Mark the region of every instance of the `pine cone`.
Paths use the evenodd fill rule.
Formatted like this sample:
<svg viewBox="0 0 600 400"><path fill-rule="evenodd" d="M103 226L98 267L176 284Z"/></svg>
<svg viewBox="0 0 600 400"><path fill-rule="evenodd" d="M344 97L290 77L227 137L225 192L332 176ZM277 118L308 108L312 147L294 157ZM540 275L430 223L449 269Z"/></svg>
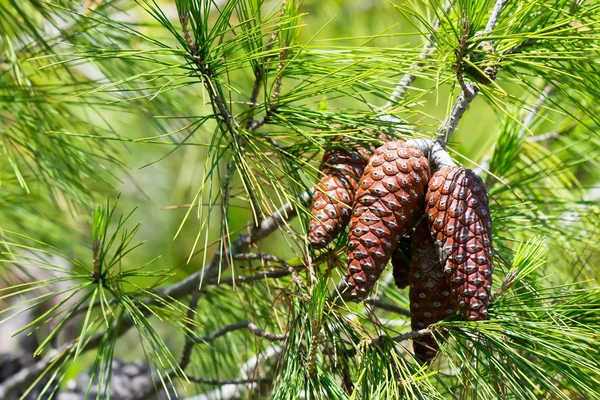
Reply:
<svg viewBox="0 0 600 400"><path fill-rule="evenodd" d="M391 257L391 262L393 269L393 275L396 286L400 289L403 289L409 285L410 281L411 246L411 237L405 234L400 240L396 248Z"/></svg>
<svg viewBox="0 0 600 400"><path fill-rule="evenodd" d="M451 293L451 289L447 281L435 247L428 228L427 219L422 219L412 236L411 249L410 289L409 293L411 316L411 326L413 330L423 329L436 322L456 313L457 309L456 298ZM414 340L413 345L415 356L425 363L433 359L439 347L431 335L425 335Z"/></svg>
<svg viewBox="0 0 600 400"><path fill-rule="evenodd" d="M310 222L308 232L308 239L312 246L318 249L326 247L346 226L350 219L351 210L358 184L358 179L362 174L366 165L369 154L365 149L349 150L336 149L327 151L324 156L320 169L324 176L317 184L315 188L310 212L318 219Z"/></svg>
<svg viewBox="0 0 600 400"><path fill-rule="evenodd" d="M361 178L351 219L348 246L348 283L353 301L360 301L367 295L381 274L406 229L412 221L422 203L426 184L430 176L429 162L419 149L405 145L401 140L386 144L376 149Z"/></svg>
<svg viewBox="0 0 600 400"><path fill-rule="evenodd" d="M487 318L487 310L491 293L493 252L492 245L492 224L485 187L482 181L473 171L460 167L446 167L435 173L429 183L426 198L426 212L428 216L430 229L449 283L455 293L463 317L467 320L478 320Z"/></svg>
<svg viewBox="0 0 600 400"><path fill-rule="evenodd" d="M482 41L477 47L470 56L471 62L477 66L477 68L465 63L465 70L473 79L482 84L490 85L496 78L499 66L499 60L492 42L488 41Z"/></svg>

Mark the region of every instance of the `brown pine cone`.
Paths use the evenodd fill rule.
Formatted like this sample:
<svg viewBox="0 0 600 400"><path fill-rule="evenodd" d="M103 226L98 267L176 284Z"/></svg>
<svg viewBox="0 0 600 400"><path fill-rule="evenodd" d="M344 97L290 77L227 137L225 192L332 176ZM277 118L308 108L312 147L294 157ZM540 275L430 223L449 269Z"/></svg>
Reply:
<svg viewBox="0 0 600 400"><path fill-rule="evenodd" d="M364 149L352 150L333 149L325 153L320 169L324 176L315 186L311 209L311 213L318 219L310 222L308 232L308 239L312 246L318 249L326 247L346 226L350 219L351 210L358 184L358 179L362 174L367 163L368 154Z"/></svg>
<svg viewBox="0 0 600 400"><path fill-rule="evenodd" d="M413 330L423 329L436 322L456 313L457 309L457 304L455 296L451 294L451 289L446 279L443 268L429 231L427 220L423 219L418 224L412 236L411 247L410 286L409 295L410 299L411 325ZM413 340L413 347L415 356L424 362L430 361L437 354L438 346L432 335L425 335Z"/></svg>
<svg viewBox="0 0 600 400"><path fill-rule="evenodd" d="M403 289L409 285L410 281L411 246L411 237L405 234L400 240L396 248L391 257L391 262L393 269L393 275L396 286L400 289Z"/></svg>
<svg viewBox="0 0 600 400"><path fill-rule="evenodd" d="M456 166L443 168L435 173L429 182L426 198L426 209L431 233L438 251L448 282L456 296L463 318L467 320L478 320L487 318L493 271L492 260L493 255L492 242L492 224L485 186L480 178L471 170Z"/></svg>
<svg viewBox="0 0 600 400"><path fill-rule="evenodd" d="M425 188L430 176L429 162L421 151L401 141L394 141L386 144L375 150L360 180L352 215L348 244L348 283L353 301L363 300L380 276L403 234L414 218L423 201Z"/></svg>
<svg viewBox="0 0 600 400"><path fill-rule="evenodd" d="M363 147L351 144L347 139L336 139L334 142L343 143L347 149L333 149L325 152L320 168L323 178L316 184L310 211L317 219L309 224L308 235L308 240L314 248L321 249L327 246L348 224L353 203L358 184L358 179L362 174L369 158L372 154L374 146L367 145ZM378 138L383 141L390 141L391 137L385 133L380 133ZM374 132L362 131L372 136Z"/></svg>

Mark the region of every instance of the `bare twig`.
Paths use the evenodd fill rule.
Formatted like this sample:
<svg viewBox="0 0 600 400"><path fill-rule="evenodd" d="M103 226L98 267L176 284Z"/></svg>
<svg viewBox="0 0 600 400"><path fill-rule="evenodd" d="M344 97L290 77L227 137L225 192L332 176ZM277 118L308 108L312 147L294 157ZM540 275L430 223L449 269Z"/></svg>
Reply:
<svg viewBox="0 0 600 400"><path fill-rule="evenodd" d="M9 399L14 398L15 394L26 389L39 377L43 374L46 368L61 357L63 353L69 351L72 346L60 350L52 350L41 360L32 366L23 369L16 374L5 380L0 387L0 399Z"/></svg>
<svg viewBox="0 0 600 400"><path fill-rule="evenodd" d="M443 123L437 133L436 142L445 147L465 112L479 92L478 86L471 82L467 83L464 83L463 88L449 116ZM507 0L497 0L491 14L485 29L483 33L486 34L491 32L495 27L503 6ZM490 45L494 45L492 41Z"/></svg>
<svg viewBox="0 0 600 400"><path fill-rule="evenodd" d="M58 349L51 351L42 359L30 367L24 369L3 382L0 386L0 399L9 398L17 392L29 386L44 372L51 368L58 368L60 359L69 354L72 348L77 345L78 339ZM262 221L258 230L239 236L229 249L233 255L246 251L250 245L274 232L280 226L297 215L297 211L292 203L287 203L272 215ZM214 285L218 282L217 276L218 266L221 261L221 257L214 257L210 264L203 269L183 280L156 293L161 299L176 298L181 298L193 292L200 284L201 280ZM248 283L267 278L273 278L285 276L291 273L286 270L281 271L265 272L256 276L236 278L235 283ZM99 346L105 336L100 332L89 339L82 347L82 351L89 351ZM133 325L133 321L129 319L124 319L119 326L111 329L118 329L117 335L121 335L128 331ZM141 309L144 315L149 316L148 306L157 305L158 299L149 299ZM303 202L308 201L308 193L304 192L298 201ZM233 284L233 279L221 279L220 284Z"/></svg>
<svg viewBox="0 0 600 400"><path fill-rule="evenodd" d="M250 111L250 116L246 121L245 128L248 130L254 130L257 128L252 128L256 121L254 119L253 113L256 106L259 92L262 85L262 82L266 69L267 58L265 57L262 63L255 72L255 79L251 95L249 113ZM268 44L265 48L266 51L270 51L273 47L277 34L280 29L281 21L285 15L285 9L287 2L285 1L281 4L280 16L280 20L276 30L271 33ZM279 82L275 84L280 88L281 83L281 79L278 75ZM281 63L281 51L280 53L280 65Z"/></svg>
<svg viewBox="0 0 600 400"><path fill-rule="evenodd" d="M186 400L212 400L239 399L241 396L241 390L244 389L249 390L256 386L256 383L250 383L246 386L242 386L238 384L226 384L211 392L187 398ZM272 360L280 356L282 349L280 346L274 345L260 353L247 360L241 367L238 374L243 378L251 379L260 363L268 360Z"/></svg>
<svg viewBox="0 0 600 400"><path fill-rule="evenodd" d="M410 317L411 315L410 311L404 308L402 308L393 304L388 303L376 298L370 298L366 300L365 299L365 303L384 310L396 313L402 315Z"/></svg>
<svg viewBox="0 0 600 400"><path fill-rule="evenodd" d="M518 135L518 139L522 139L533 123L535 117L544 103L552 93L554 89L552 85L548 83L544 88L531 108L527 109L522 121ZM479 175L484 171L487 171L490 165L490 159L488 158L480 163L474 170L475 173ZM490 173L486 179L486 185L490 186L493 175ZM533 141L534 137L530 137L527 141Z"/></svg>
<svg viewBox="0 0 600 400"><path fill-rule="evenodd" d="M240 322L226 326L205 336L199 337L190 335L186 341L186 347L188 342L197 345L209 343L231 332L243 329L247 329L254 335L258 337L262 337L272 342L282 341L286 339L286 335L272 333L262 329L253 323L248 321L240 321ZM162 375L161 381L169 380L175 375L177 370L173 369L170 369ZM143 400L154 394L154 388L149 388L146 392L139 395L138 399Z"/></svg>
<svg viewBox="0 0 600 400"><path fill-rule="evenodd" d="M254 282L261 281L267 279L274 279L283 277L291 275L292 270L296 273L302 271L307 267L304 265L300 265L298 266L292 266L291 269L283 269L275 271L265 271L254 275L248 276L239 276L219 279L216 277L207 280L207 284L213 285L226 286L231 286L241 284L248 284Z"/></svg>
<svg viewBox="0 0 600 400"><path fill-rule="evenodd" d="M445 329L447 328L441 328L433 325L426 328L412 331L392 337L391 339L396 342L401 342L407 340L418 338L432 333L439 330ZM373 339L369 339L362 342L364 344L373 346L380 344L390 338L387 336L380 336Z"/></svg>
<svg viewBox="0 0 600 400"><path fill-rule="evenodd" d="M297 273L296 267L293 267L288 263L284 260L278 257L269 254L255 253L244 253L242 254L238 254L233 257L237 260L260 260L264 262L274 262L279 264L287 270L292 277L293 281L298 285L302 285L302 282L298 276ZM300 266L300 270L304 268L304 266Z"/></svg>
<svg viewBox="0 0 600 400"><path fill-rule="evenodd" d="M202 378L198 377L188 376L188 380L195 383L202 384L223 386L224 385L235 385L258 384L270 384L274 381L270 378L258 378L238 379L234 379L226 380L220 379Z"/></svg>
<svg viewBox="0 0 600 400"><path fill-rule="evenodd" d="M544 141L557 139L560 138L561 134L560 132L549 132L547 133L538 135L530 137L527 138L527 141L531 143L535 143Z"/></svg>
<svg viewBox="0 0 600 400"><path fill-rule="evenodd" d="M221 230L222 234L220 247L213 257L213 263L221 262L224 253L226 261L230 261L226 248L227 235L225 227L229 218L228 212L229 200L230 184L233 172L234 163L230 161L227 166L227 171L222 186L222 196L223 200L221 224ZM199 284L192 294L186 315L190 331L195 328L194 322L196 311L201 294L201 289ZM183 372L190 363L194 342L190 336L186 337L179 363L179 366Z"/></svg>
<svg viewBox="0 0 600 400"><path fill-rule="evenodd" d="M281 341L285 340L286 336L282 334L275 334L262 329L253 323L248 321L240 321L240 322L226 326L205 336L199 337L194 337L192 340L197 344L209 343L226 334L241 329L247 329L254 335L258 337L262 337L270 341Z"/></svg>
<svg viewBox="0 0 600 400"><path fill-rule="evenodd" d="M427 37L426 42L422 49L417 62L411 67L409 72L405 73L400 80L397 85L389 100L384 107L386 109L390 107L395 103L396 103L404 97L408 88L413 84L416 79L415 73L421 70L425 65L425 60L432 55L435 49L436 39L434 34L430 33ZM455 0L448 0L444 6L444 14L447 14L450 10ZM432 23L433 32L439 30L441 23L439 18Z"/></svg>
<svg viewBox="0 0 600 400"><path fill-rule="evenodd" d="M231 246L229 251L234 255L247 251L251 244L261 240L272 233L278 228L297 215L297 210L292 202L286 204L270 216L262 221L258 229L253 230L249 233L241 235L237 238ZM204 272L200 271L193 274L181 281L160 291L160 294L168 297L179 298L183 297L192 292L199 283ZM296 200L303 203L309 200L309 192L305 192ZM217 267L216 263L211 262L204 270L213 271Z"/></svg>

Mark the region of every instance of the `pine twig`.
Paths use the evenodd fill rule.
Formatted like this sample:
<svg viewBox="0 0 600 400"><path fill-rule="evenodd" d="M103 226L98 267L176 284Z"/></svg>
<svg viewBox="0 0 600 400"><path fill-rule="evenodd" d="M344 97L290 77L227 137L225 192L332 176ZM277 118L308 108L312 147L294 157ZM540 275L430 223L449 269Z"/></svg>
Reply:
<svg viewBox="0 0 600 400"><path fill-rule="evenodd" d="M405 316L410 317L411 315L410 311L404 308L388 303L376 298L370 298L365 300L365 303L384 310L388 311Z"/></svg>
<svg viewBox="0 0 600 400"><path fill-rule="evenodd" d="M261 240L272 233L278 228L297 215L297 210L292 202L286 204L270 216L264 219L258 228L246 234L240 235L232 244L229 251L233 255L245 252L249 249L252 244ZM183 297L192 292L197 285L199 285L203 272L199 271L181 281L160 291L160 294L168 297L179 298ZM308 192L305 192L296 200L302 203L308 202L309 197ZM217 264L212 262L203 270L211 270L216 269Z"/></svg>
<svg viewBox="0 0 600 400"><path fill-rule="evenodd" d="M426 41L419 56L418 60L410 69L410 71L404 74L394 90L390 98L384 107L386 110L404 97L408 88L415 82L416 78L415 73L421 71L425 64L425 60L431 56L435 50L436 39L433 33L430 33L427 37ZM442 21L438 18L432 23L433 32L439 30ZM444 6L444 13L448 13L453 5L454 0L448 0Z"/></svg>
<svg viewBox="0 0 600 400"><path fill-rule="evenodd" d="M260 65L257 71L255 71L255 79L250 99L250 105L249 109L250 115L246 121L245 128L248 130L254 130L250 129L255 123L253 112L257 104L258 97L262 83L263 78L266 71L267 58L265 57L263 60L263 64ZM266 51L270 51L273 47L277 36L277 30L280 30L281 19L285 16L285 10L286 2L284 1L281 6L280 19L277 29L272 32L269 38L269 42L265 48Z"/></svg>
<svg viewBox="0 0 600 400"><path fill-rule="evenodd" d="M521 124L521 128L518 134L518 139L522 139L526 132L531 126L534 120L534 118L538 113L543 104L551 95L554 89L552 85L548 83L544 88L531 108L527 110L526 115L525 115ZM480 163L474 170L475 173L479 175L484 171L487 171L490 165L490 159L488 158ZM490 185L491 183L490 178L494 175L489 174L485 184ZM535 142L533 139L538 137L538 136L527 138L528 141ZM546 138L542 138L543 141Z"/></svg>
<svg viewBox="0 0 600 400"><path fill-rule="evenodd" d="M273 91L271 95L269 108L268 108L264 117L259 120L253 121L248 127L248 131L254 131L261 127L270 121L272 117L277 111L278 107L275 103L280 95L282 82L283 78L283 70L285 66L285 61L287 57L289 51L287 48L280 51L280 59L278 68L277 73L277 77L275 82Z"/></svg>
<svg viewBox="0 0 600 400"><path fill-rule="evenodd" d="M273 379L269 378L259 378L237 379L224 380L222 379L200 378L201 377L188 376L188 380L195 383L202 384L222 386L227 385L235 385L258 384L269 384L273 383Z"/></svg>
<svg viewBox="0 0 600 400"><path fill-rule="evenodd" d="M48 372L48 368L58 367L60 358L68 354L73 347L77 345L78 339L48 353L45 357L32 366L22 370L0 384L0 399L9 398L17 392L29 386L44 372ZM293 203L287 203L270 216L262 221L258 230L254 230L248 234L240 235L232 245L230 249L232 255L240 253L249 248L251 244L271 234L279 227L297 215L296 209ZM218 264L221 260L216 257L202 270L197 272L185 279L156 293L163 299L168 298L181 298L193 292L199 286L202 279L206 279L207 284L216 284L218 280L215 271L218 271ZM267 278L275 278L290 275L288 270L267 272L251 277L238 277L235 282L248 283ZM98 347L102 342L104 336L101 332L90 338L82 347L81 351L88 351ZM117 335L121 335L127 332L134 325L131 319L124 319L119 326ZM157 299L149 299L145 306L139 305L145 317L149 315L148 306L157 304ZM299 201L304 202L308 201L308 193L306 192L300 196ZM233 279L221 279L220 284L233 284Z"/></svg>
<svg viewBox="0 0 600 400"><path fill-rule="evenodd" d="M245 253L241 254L238 254L233 257L237 260L260 260L264 262L271 262L278 263L287 270L292 277L293 281L298 285L302 285L302 281L300 279L297 274L297 268L292 266L284 260L278 257L269 254L255 253ZM300 266L301 270L305 266Z"/></svg>
<svg viewBox="0 0 600 400"><path fill-rule="evenodd" d="M391 338L394 342L401 342L407 340L415 339L432 333L436 331L443 329L434 325L430 325L429 327L419 330L415 330L402 334L396 336ZM361 343L371 346L376 346L380 344L389 338L389 336L380 336L375 338L366 340Z"/></svg>
<svg viewBox="0 0 600 400"><path fill-rule="evenodd" d="M283 78L283 72L289 51L289 42L285 42L285 47L281 48L279 52L279 63L272 93L271 94L269 107L266 112L265 116L259 120L251 120L249 124L246 127L248 131L254 131L270 121L273 114L277 112L278 107L275 103L280 95ZM280 23L285 15L287 0L283 0L280 13ZM271 144L273 144L279 147L273 140Z"/></svg>
<svg viewBox="0 0 600 400"><path fill-rule="evenodd" d="M247 360L240 368L238 373L241 377L250 379L252 375L259 365L262 360L271 360L279 357L282 351L282 346L274 345ZM242 386L235 384L226 384L215 390L206 394L202 394L187 398L186 400L211 400L218 398L223 400L228 399L239 399L241 396L241 392ZM253 383L249 383L245 388L248 389L257 384Z"/></svg>
<svg viewBox="0 0 600 400"><path fill-rule="evenodd" d="M272 333L262 329L253 323L248 321L240 321L240 322L226 326L205 336L199 337L193 337L193 343L200 344L209 343L231 332L242 329L247 329L255 336L264 338L270 341L282 341L286 339L286 335Z"/></svg>
<svg viewBox="0 0 600 400"><path fill-rule="evenodd" d="M222 96L210 66L199 52L198 45L192 41L189 31L189 16L187 11L178 9L179 18L186 42L191 55L191 60L196 66L196 72L198 72L210 99L212 99L211 104L216 115L218 115L225 126L233 141L232 146L237 147L241 159L245 158L244 145L244 141L239 131L239 126ZM256 225L259 225L262 217L256 196L246 174L240 172L241 178L245 184L250 201L251 207L256 218Z"/></svg>
<svg viewBox="0 0 600 400"><path fill-rule="evenodd" d="M438 143L443 147L445 147L465 112L479 92L479 87L471 82L461 84L462 90L449 116L442 124L437 134L436 141ZM485 34L489 33L495 28L502 9L507 0L497 0L491 12L489 20L483 33Z"/></svg>

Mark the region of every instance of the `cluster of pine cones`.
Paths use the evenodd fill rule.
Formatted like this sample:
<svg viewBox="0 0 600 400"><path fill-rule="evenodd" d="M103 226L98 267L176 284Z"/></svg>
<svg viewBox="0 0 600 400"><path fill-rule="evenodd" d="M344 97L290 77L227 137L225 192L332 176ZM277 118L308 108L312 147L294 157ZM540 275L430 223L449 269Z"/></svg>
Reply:
<svg viewBox="0 0 600 400"><path fill-rule="evenodd" d="M308 240L315 249L324 248L349 225L347 249L347 283L351 298L357 302L365 299L381 275L387 264L391 260L396 284L400 289L410 285L410 306L412 329L422 329L459 311L465 320L486 319L491 292L492 272L492 225L486 189L481 179L472 171L456 165L442 148L425 139L394 140L386 136L379 136L387 142L373 151L342 141L336 142L346 147L326 151L320 170L324 174L315 187L312 204L313 219L308 227ZM424 361L432 360L438 349L436 342L429 334L414 341L415 356Z"/></svg>

